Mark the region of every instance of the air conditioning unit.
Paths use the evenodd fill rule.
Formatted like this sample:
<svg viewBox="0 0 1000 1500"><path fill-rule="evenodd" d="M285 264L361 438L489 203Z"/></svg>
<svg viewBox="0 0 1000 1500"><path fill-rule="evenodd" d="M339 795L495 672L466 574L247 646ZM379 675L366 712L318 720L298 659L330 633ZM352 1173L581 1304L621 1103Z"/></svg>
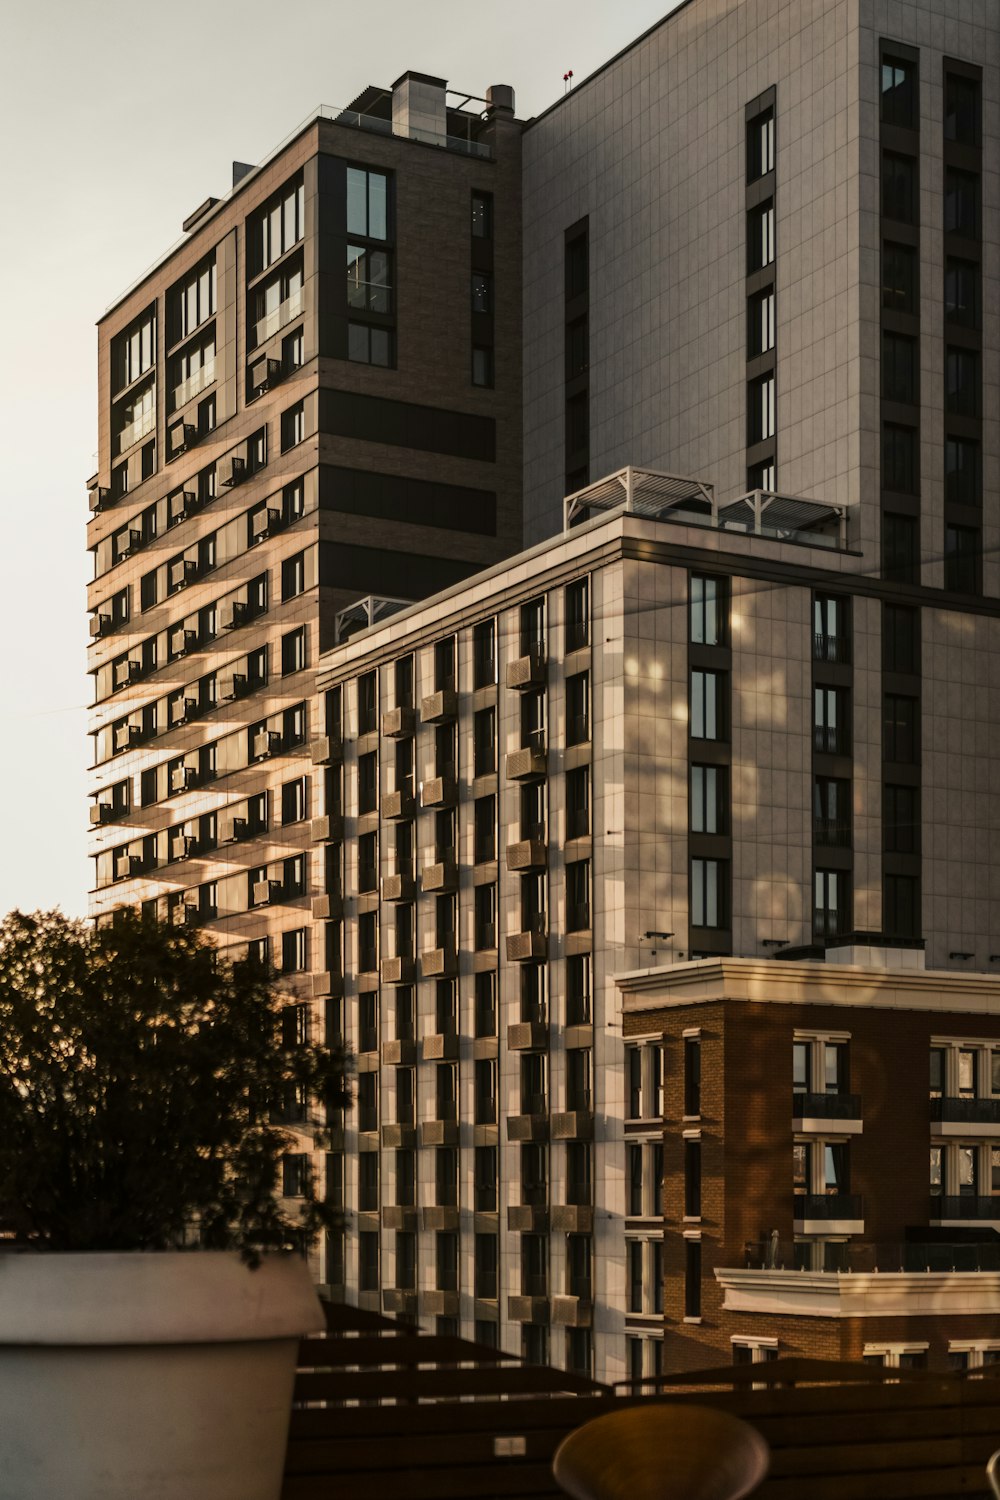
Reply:
<svg viewBox="0 0 1000 1500"><path fill-rule="evenodd" d="M113 621L112 616L104 614L99 614L92 617L90 623L90 633L93 638L99 638L110 632L113 627Z"/></svg>
<svg viewBox="0 0 1000 1500"><path fill-rule="evenodd" d="M141 545L142 535L140 531L133 529L129 529L118 535L115 541L115 551L116 561L124 560Z"/></svg>
<svg viewBox="0 0 1000 1500"><path fill-rule="evenodd" d="M246 463L243 457L232 457L221 461L219 472L221 486L232 487L238 485L246 476Z"/></svg>
<svg viewBox="0 0 1000 1500"><path fill-rule="evenodd" d="M111 492L109 488L103 487L96 487L89 492L89 505L92 513L97 514L111 501Z"/></svg>
<svg viewBox="0 0 1000 1500"><path fill-rule="evenodd" d="M196 443L198 434L197 429L192 423L178 422L168 428L168 460L182 454Z"/></svg>
<svg viewBox="0 0 1000 1500"><path fill-rule="evenodd" d="M114 732L114 748L116 752L124 751L140 743L142 738L142 731L140 726L132 723L125 723L117 727Z"/></svg>
<svg viewBox="0 0 1000 1500"><path fill-rule="evenodd" d="M279 529L281 522L281 513L278 509L265 508L255 514L251 523L251 535L252 541L256 542L264 539Z"/></svg>
<svg viewBox="0 0 1000 1500"><path fill-rule="evenodd" d="M226 700L238 699L247 693L248 681L246 674L233 673L231 677L224 679L222 685L222 698Z"/></svg>
<svg viewBox="0 0 1000 1500"><path fill-rule="evenodd" d="M171 726L179 726L193 721L198 715L200 708L200 704L198 698L183 698L172 703L170 709Z"/></svg>
<svg viewBox="0 0 1000 1500"><path fill-rule="evenodd" d="M246 622L248 615L248 607L245 602L235 601L230 604L227 618L223 620L223 629L232 630L240 627Z"/></svg>
<svg viewBox="0 0 1000 1500"><path fill-rule="evenodd" d="M199 913L197 903L190 901L181 901L172 909L171 920L174 926L194 926L197 922Z"/></svg>
<svg viewBox="0 0 1000 1500"><path fill-rule="evenodd" d="M191 788L196 785L197 777L197 771L193 766L181 765L173 768L170 773L170 789L171 793L183 791Z"/></svg>
<svg viewBox="0 0 1000 1500"><path fill-rule="evenodd" d="M253 887L253 900L252 904L256 907L280 900L282 889L281 882L276 880L263 880L255 883Z"/></svg>
<svg viewBox="0 0 1000 1500"><path fill-rule="evenodd" d="M170 565L169 574L170 587L175 590L179 590L195 580L198 575L198 564L193 560L184 558Z"/></svg>
<svg viewBox="0 0 1000 1500"><path fill-rule="evenodd" d="M196 631L179 626L174 628L170 631L169 642L169 650L171 657L175 658L183 656L196 649L198 638Z"/></svg>
<svg viewBox="0 0 1000 1500"><path fill-rule="evenodd" d="M112 820L114 812L114 810L111 804L102 802L94 802L90 808L90 823L96 827Z"/></svg>
<svg viewBox="0 0 1000 1500"><path fill-rule="evenodd" d="M222 843L229 843L239 842L248 836L248 820L244 817L234 817L222 822Z"/></svg>
<svg viewBox="0 0 1000 1500"><path fill-rule="evenodd" d="M254 397L259 396L280 381L282 374L282 366L280 360L272 358L263 358L255 363L251 368L251 386Z"/></svg>
<svg viewBox="0 0 1000 1500"><path fill-rule="evenodd" d="M256 733L253 738L252 757L254 761L266 758L280 749L281 743L281 734L275 731L261 730Z"/></svg>
<svg viewBox="0 0 1000 1500"><path fill-rule="evenodd" d="M140 661L133 659L117 662L114 669L114 686L118 688L138 681L142 675L142 665Z"/></svg>
<svg viewBox="0 0 1000 1500"><path fill-rule="evenodd" d="M115 878L119 880L127 879L140 871L142 863L140 857L127 853L117 855L115 862Z"/></svg>
<svg viewBox="0 0 1000 1500"><path fill-rule="evenodd" d="M191 858L196 850L196 840L193 836L181 834L174 834L171 840L170 854L172 860L185 860Z"/></svg>

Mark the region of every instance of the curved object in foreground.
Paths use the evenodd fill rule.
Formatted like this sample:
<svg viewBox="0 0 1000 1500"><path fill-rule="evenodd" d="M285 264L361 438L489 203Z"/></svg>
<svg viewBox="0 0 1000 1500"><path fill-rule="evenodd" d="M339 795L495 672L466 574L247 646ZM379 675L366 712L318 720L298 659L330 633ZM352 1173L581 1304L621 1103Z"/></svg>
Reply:
<svg viewBox="0 0 1000 1500"><path fill-rule="evenodd" d="M280 1492L300 1337L326 1325L305 1261L297 1255L266 1255L258 1269L250 1270L236 1253L195 1251L166 1253L0 1253L0 1491L7 1500L276 1500Z"/></svg>
<svg viewBox="0 0 1000 1500"><path fill-rule="evenodd" d="M986 1473L993 1495L1000 1500L1000 1449L993 1453L986 1466Z"/></svg>
<svg viewBox="0 0 1000 1500"><path fill-rule="evenodd" d="M575 1500L737 1500L751 1493L766 1476L770 1453L765 1439L746 1422L709 1407L666 1403L628 1407L591 1421L566 1437L552 1460L554 1476L561 1489Z"/></svg>

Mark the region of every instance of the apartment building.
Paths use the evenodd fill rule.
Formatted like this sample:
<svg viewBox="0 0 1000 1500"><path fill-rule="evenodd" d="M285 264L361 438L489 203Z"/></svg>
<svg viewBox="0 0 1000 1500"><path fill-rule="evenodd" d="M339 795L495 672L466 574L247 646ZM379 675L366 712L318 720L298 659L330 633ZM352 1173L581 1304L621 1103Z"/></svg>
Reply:
<svg viewBox="0 0 1000 1500"><path fill-rule="evenodd" d="M517 122L508 87L473 101L418 73L314 116L269 158L188 219L185 239L101 320L100 466L92 487L96 918L137 901L275 959L289 994L289 1035L323 1026L358 1053L358 1094L323 1168L346 1227L317 1250L317 1274L334 1290L608 1379L718 1359L727 1338L778 1315L715 1278L739 1269L817 1276L938 1227L923 1189L883 1213L867 1142L893 1140L876 1081L885 969L896 972L912 1048L975 1050L984 1079L998 898L995 771L998 603L997 248L1000 27L945 0L736 0L726 8L690 0L533 121ZM738 1018L760 1026L781 1109L755 1144L774 1175L738 1211L739 1178L723 1170L710 1220L677 1226L678 1173L705 1129L705 1202L721 1115L684 1121L675 1097L700 1013L678 975L704 972L721 1033L703 1041L705 1089L739 1090ZM846 1054L863 1115L786 1116L785 1058L819 1094L839 1038L831 979L874 972L870 1040L853 1001ZM985 1199L993 1162L977 1135L941 1148L942 1195ZM794 1195L826 1197L849 1145L864 1214L805 1230ZM763 993L733 1020L735 963L796 979L794 1016ZM677 1299L696 1279L707 1321L684 1327ZM861 1349L847 1313L822 1348ZM926 985L954 998L962 1024L936 1015ZM775 1337L800 1346L804 1316ZM930 1355L948 1357L938 1319Z"/></svg>
<svg viewBox="0 0 1000 1500"><path fill-rule="evenodd" d="M336 610L369 590L428 594L515 550L520 540L519 130L510 89L494 88L486 101L449 93L443 80L408 73L390 90L369 88L347 109L320 108L260 166L234 164L232 191L207 200L184 221L184 238L109 309L99 323L99 466L90 483L88 542L95 564L89 595L92 673L94 916L106 921L121 904L143 904L176 921L201 925L222 947L248 943L271 956L293 996L301 994L313 966L311 821L320 803L310 747L316 735L315 669L320 652L332 643Z"/></svg>
<svg viewBox="0 0 1000 1500"><path fill-rule="evenodd" d="M795 1355L941 1370L979 1367L1000 1361L1000 975L924 969L921 950L846 946L826 948L825 961L718 958L619 975L630 1086L625 1132L628 1165L626 1347L630 1375L649 1373L648 1340L663 1335L665 1368L674 1370ZM650 1150L656 1152L653 1187L663 1193L652 1221L643 1197ZM659 1315L650 1318L648 1277L663 1278ZM644 1092L648 1077L663 1080L658 1097Z"/></svg>

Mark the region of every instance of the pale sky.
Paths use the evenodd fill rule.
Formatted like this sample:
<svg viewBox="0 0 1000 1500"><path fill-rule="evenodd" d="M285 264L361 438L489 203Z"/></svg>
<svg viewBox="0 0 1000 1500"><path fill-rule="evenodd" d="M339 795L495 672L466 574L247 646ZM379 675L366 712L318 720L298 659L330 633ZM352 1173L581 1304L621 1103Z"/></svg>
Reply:
<svg viewBox="0 0 1000 1500"><path fill-rule="evenodd" d="M86 854L88 772L85 586L91 572L85 546L86 480L96 469L96 320L111 301L181 235L181 221L209 195L222 196L231 183L231 162L260 160L318 104L345 105L368 84L389 85L407 69L447 77L451 86L482 96L490 83L512 84L520 118L536 115L563 93L563 74L571 67L578 82L675 7L676 0L512 0L494 6L461 0L382 0L369 7L329 0L174 0L166 8L114 0L35 0L7 9L4 24L5 66L0 101L0 263L4 300L0 395L0 460L6 483L0 573L4 616L0 666L0 789L0 911L59 906L72 915L85 915L92 868Z"/></svg>

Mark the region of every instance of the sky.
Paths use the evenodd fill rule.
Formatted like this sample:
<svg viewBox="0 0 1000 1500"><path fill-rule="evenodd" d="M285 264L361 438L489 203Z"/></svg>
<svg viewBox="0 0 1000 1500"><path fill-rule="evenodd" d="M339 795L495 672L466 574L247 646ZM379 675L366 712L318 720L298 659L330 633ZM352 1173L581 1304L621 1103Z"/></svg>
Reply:
<svg viewBox="0 0 1000 1500"><path fill-rule="evenodd" d="M180 237L182 220L206 197L228 191L233 160L257 162L320 104L344 106L368 84L389 85L408 69L448 78L451 86L482 96L490 84L512 84L519 118L535 116L564 93L563 75L571 68L577 83L675 7L676 0L509 0L501 5L471 5L465 0L385 0L367 9L338 0L173 0L167 9L123 0L37 0L7 9L4 24L6 67L0 98L0 271L5 292L0 376L0 450L4 480L0 589L5 615L0 652L0 912L61 906L68 914L84 916L93 871L86 853L91 744L85 731L92 686L86 672L87 480L96 468L96 321L106 306Z"/></svg>

